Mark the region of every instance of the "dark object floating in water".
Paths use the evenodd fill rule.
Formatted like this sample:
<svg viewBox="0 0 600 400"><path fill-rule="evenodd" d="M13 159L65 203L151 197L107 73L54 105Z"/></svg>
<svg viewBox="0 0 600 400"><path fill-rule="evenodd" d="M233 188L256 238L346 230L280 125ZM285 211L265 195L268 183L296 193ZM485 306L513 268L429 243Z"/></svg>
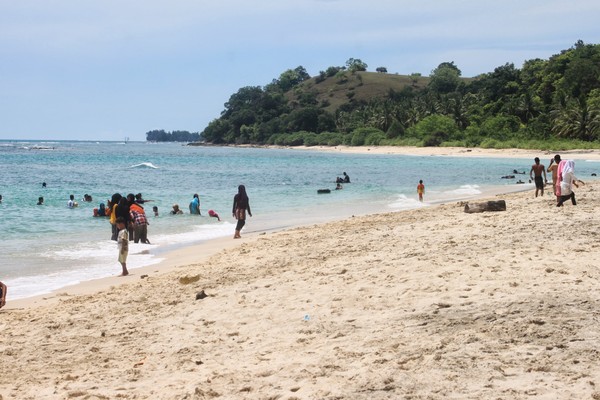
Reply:
<svg viewBox="0 0 600 400"><path fill-rule="evenodd" d="M317 192L319 194L326 194L331 193L331 190L329 189L318 189Z"/></svg>
<svg viewBox="0 0 600 400"><path fill-rule="evenodd" d="M505 175L507 176L502 176L501 179L513 179L516 177L513 175Z"/></svg>
<svg viewBox="0 0 600 400"><path fill-rule="evenodd" d="M591 176L597 176L597 174L596 173L592 173Z"/></svg>

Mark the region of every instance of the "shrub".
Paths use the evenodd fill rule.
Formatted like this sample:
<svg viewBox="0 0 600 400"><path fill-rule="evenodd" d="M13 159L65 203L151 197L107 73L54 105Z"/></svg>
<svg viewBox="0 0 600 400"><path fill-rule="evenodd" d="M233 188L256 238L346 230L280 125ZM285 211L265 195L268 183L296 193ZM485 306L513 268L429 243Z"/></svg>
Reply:
<svg viewBox="0 0 600 400"><path fill-rule="evenodd" d="M495 139L501 141L513 138L519 130L520 126L518 118L511 116L505 116L499 115L487 119L481 124L480 135L483 137Z"/></svg>
<svg viewBox="0 0 600 400"><path fill-rule="evenodd" d="M343 135L339 133L333 132L323 132L317 135L316 135L319 146L320 145L335 146L339 145L343 143Z"/></svg>
<svg viewBox="0 0 600 400"><path fill-rule="evenodd" d="M486 138L480 143L480 147L486 149L494 148L498 148L499 144L499 141L495 139L490 138Z"/></svg>
<svg viewBox="0 0 600 400"><path fill-rule="evenodd" d="M379 144L387 138L383 132L373 132L369 134L368 134L366 138L365 139L365 145L371 145L376 146L381 145Z"/></svg>
<svg viewBox="0 0 600 400"><path fill-rule="evenodd" d="M423 146L428 147L436 147L440 146L442 142L448 138L446 133L441 131L438 131L426 136L423 140Z"/></svg>
<svg viewBox="0 0 600 400"><path fill-rule="evenodd" d="M404 135L404 128L400 122L398 120L394 119L387 131L386 134L387 138L391 139L393 138L400 137Z"/></svg>
<svg viewBox="0 0 600 400"><path fill-rule="evenodd" d="M304 132L303 135L303 143L304 145L309 147L311 146L315 146L319 144L318 135L314 133L310 132Z"/></svg>
<svg viewBox="0 0 600 400"><path fill-rule="evenodd" d="M381 130L374 128L357 128L352 132L351 137L350 146L361 146L366 144L366 138L373 134L372 140L376 140L379 142L385 138L385 134Z"/></svg>
<svg viewBox="0 0 600 400"><path fill-rule="evenodd" d="M410 136L421 138L424 140L429 140L434 142L441 138L440 142L446 139L453 139L458 132L458 128L455 122L452 118L438 114L434 114L427 117L418 122L417 124L407 130Z"/></svg>

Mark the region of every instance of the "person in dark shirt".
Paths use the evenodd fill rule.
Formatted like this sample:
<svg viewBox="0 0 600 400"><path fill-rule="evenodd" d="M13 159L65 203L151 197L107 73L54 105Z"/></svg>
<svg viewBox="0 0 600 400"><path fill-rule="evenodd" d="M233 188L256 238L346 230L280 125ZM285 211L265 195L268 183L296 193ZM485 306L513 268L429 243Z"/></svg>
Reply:
<svg viewBox="0 0 600 400"><path fill-rule="evenodd" d="M234 196L232 212L237 221L236 229L235 230L234 239L241 238L240 232L245 224L246 216L246 210L250 218L252 215L249 203L249 199L246 193L245 186L240 184L238 188L238 193Z"/></svg>

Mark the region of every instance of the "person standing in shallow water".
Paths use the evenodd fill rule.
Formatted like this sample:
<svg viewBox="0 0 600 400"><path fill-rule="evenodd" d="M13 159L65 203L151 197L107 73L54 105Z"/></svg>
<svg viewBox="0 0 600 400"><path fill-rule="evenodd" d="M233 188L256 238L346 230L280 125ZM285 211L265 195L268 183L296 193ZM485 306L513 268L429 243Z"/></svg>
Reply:
<svg viewBox="0 0 600 400"><path fill-rule="evenodd" d="M193 195L193 199L190 203L189 206L190 214L192 214L201 215L200 208L200 202L198 193Z"/></svg>
<svg viewBox="0 0 600 400"><path fill-rule="evenodd" d="M420 180L418 186L417 184L417 189L418 197L420 202L423 202L423 195L425 191L425 187L422 180Z"/></svg>
<svg viewBox="0 0 600 400"><path fill-rule="evenodd" d="M238 193L234 196L232 212L237 221L236 229L235 230L234 239L241 238L240 232L245 224L246 216L246 211L251 218L252 215L249 203L249 199L246 193L245 186L240 184L238 187Z"/></svg>

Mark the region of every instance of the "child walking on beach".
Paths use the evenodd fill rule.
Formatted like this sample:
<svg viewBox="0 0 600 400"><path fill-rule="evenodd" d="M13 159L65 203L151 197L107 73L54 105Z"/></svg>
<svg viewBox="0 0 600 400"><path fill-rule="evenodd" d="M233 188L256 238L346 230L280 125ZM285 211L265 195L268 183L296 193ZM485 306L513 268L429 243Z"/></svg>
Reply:
<svg viewBox="0 0 600 400"><path fill-rule="evenodd" d="M128 231L125 226L125 220L121 217L116 218L116 224L118 231L118 245L119 253L118 260L122 267L122 276L128 275L128 271L126 266L126 262L128 254L128 248L129 236Z"/></svg>
<svg viewBox="0 0 600 400"><path fill-rule="evenodd" d="M418 185L417 188L418 195L420 203L421 202L423 202L423 196L425 189L425 187L422 180L420 180Z"/></svg>

